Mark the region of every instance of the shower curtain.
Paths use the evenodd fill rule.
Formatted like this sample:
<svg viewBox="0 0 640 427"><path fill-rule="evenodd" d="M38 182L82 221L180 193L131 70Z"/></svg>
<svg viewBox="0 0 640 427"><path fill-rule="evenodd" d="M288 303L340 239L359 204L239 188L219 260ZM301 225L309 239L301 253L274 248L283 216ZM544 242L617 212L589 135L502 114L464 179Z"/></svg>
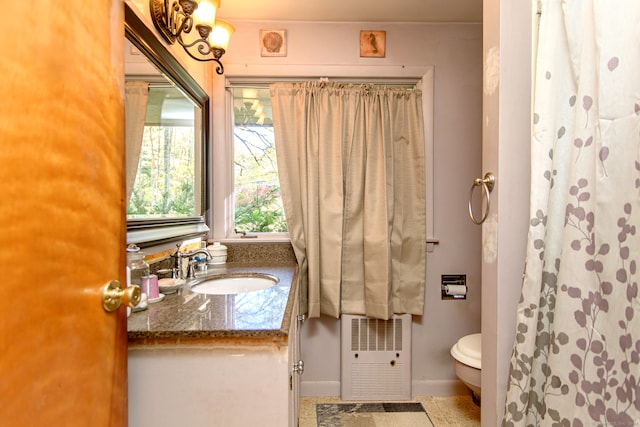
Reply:
<svg viewBox="0 0 640 427"><path fill-rule="evenodd" d="M396 312L422 315L424 300L426 235L424 144L421 92L417 90L322 82L274 84L270 86L280 184L289 233L302 275L302 304L311 318L324 314L337 318L343 313L387 319Z"/></svg>
<svg viewBox="0 0 640 427"><path fill-rule="evenodd" d="M512 355L503 426L638 426L640 422L640 302L638 295L640 248L640 119L640 2L633 0L611 2L604 0L542 0L535 78L532 159L531 213L525 274L517 316L516 338Z"/></svg>

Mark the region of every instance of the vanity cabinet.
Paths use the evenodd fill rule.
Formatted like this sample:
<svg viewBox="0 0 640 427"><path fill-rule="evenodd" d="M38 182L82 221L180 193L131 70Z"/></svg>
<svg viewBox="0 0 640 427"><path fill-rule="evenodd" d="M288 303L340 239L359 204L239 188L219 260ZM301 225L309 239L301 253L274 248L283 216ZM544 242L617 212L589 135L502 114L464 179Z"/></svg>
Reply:
<svg viewBox="0 0 640 427"><path fill-rule="evenodd" d="M257 324L250 328L240 326L252 319L241 318L240 306L250 306L264 314L266 303L271 307L279 305L277 301L269 301L269 293L255 293L255 299L247 299L240 304L235 296L196 297L184 303L191 296L186 292L182 295L168 296L160 304L174 304L173 315L177 317L171 327L161 327L157 316L164 315L161 307L152 305L144 312L134 313L129 320L129 342L128 359L129 425L133 427L216 426L227 427L266 426L281 427L285 426L296 427L298 418L299 374L294 372L294 366L299 360L299 329L297 279L296 274L290 274L289 282L277 285L291 287L289 292L270 290L274 297L284 298L277 328L268 325L262 330ZM221 316L222 320L207 319L207 313L180 316L187 313L186 305L190 310L209 309L211 317ZM218 321L226 322L225 328L211 326ZM281 271L269 270L282 278L288 276Z"/></svg>
<svg viewBox="0 0 640 427"><path fill-rule="evenodd" d="M238 427L251 426L296 427L297 423L298 390L293 384L297 375L292 373L294 360L290 354L293 347L269 343L217 345L204 343L200 345L153 348L130 348L129 353L129 425L133 427L153 426L157 427L192 426L211 426Z"/></svg>

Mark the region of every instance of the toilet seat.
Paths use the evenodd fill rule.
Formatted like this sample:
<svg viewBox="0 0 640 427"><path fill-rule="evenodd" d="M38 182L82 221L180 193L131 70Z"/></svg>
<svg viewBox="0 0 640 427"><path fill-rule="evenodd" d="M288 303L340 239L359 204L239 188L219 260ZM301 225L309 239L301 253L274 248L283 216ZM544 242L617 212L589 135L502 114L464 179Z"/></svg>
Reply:
<svg viewBox="0 0 640 427"><path fill-rule="evenodd" d="M459 339L457 343L451 348L451 354L455 359L464 364L477 369L481 369L481 333L478 333L465 336Z"/></svg>

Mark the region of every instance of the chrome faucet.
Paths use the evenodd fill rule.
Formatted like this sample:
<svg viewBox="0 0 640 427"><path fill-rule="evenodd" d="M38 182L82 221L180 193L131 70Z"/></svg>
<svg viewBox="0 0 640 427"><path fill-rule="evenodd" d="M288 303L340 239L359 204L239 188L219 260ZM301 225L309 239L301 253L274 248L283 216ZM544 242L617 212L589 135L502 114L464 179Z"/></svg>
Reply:
<svg viewBox="0 0 640 427"><path fill-rule="evenodd" d="M196 255L201 254L205 255L207 261L211 260L211 257L206 249L198 249L188 253L182 254L183 257L188 258L188 274L187 279L191 279L195 278L195 266L199 261L191 259Z"/></svg>
<svg viewBox="0 0 640 427"><path fill-rule="evenodd" d="M189 252L180 252L180 244L177 244L176 251L171 255L174 259L174 267L173 271L178 273L178 278L185 279L182 267L182 259L188 259L188 273L186 279L190 279L195 278L195 267L196 261L192 260L193 256L200 254L205 255L208 262L211 258L209 253L206 249L202 248Z"/></svg>

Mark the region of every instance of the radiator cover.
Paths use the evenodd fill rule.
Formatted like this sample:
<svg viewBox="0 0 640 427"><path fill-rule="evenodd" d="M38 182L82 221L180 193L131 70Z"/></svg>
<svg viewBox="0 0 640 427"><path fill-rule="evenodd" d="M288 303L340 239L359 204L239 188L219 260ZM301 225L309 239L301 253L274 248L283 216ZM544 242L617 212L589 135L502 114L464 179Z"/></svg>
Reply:
<svg viewBox="0 0 640 427"><path fill-rule="evenodd" d="M341 320L341 399L346 400L411 400L411 314L395 315L390 320L383 320L368 318L364 316L342 315Z"/></svg>

